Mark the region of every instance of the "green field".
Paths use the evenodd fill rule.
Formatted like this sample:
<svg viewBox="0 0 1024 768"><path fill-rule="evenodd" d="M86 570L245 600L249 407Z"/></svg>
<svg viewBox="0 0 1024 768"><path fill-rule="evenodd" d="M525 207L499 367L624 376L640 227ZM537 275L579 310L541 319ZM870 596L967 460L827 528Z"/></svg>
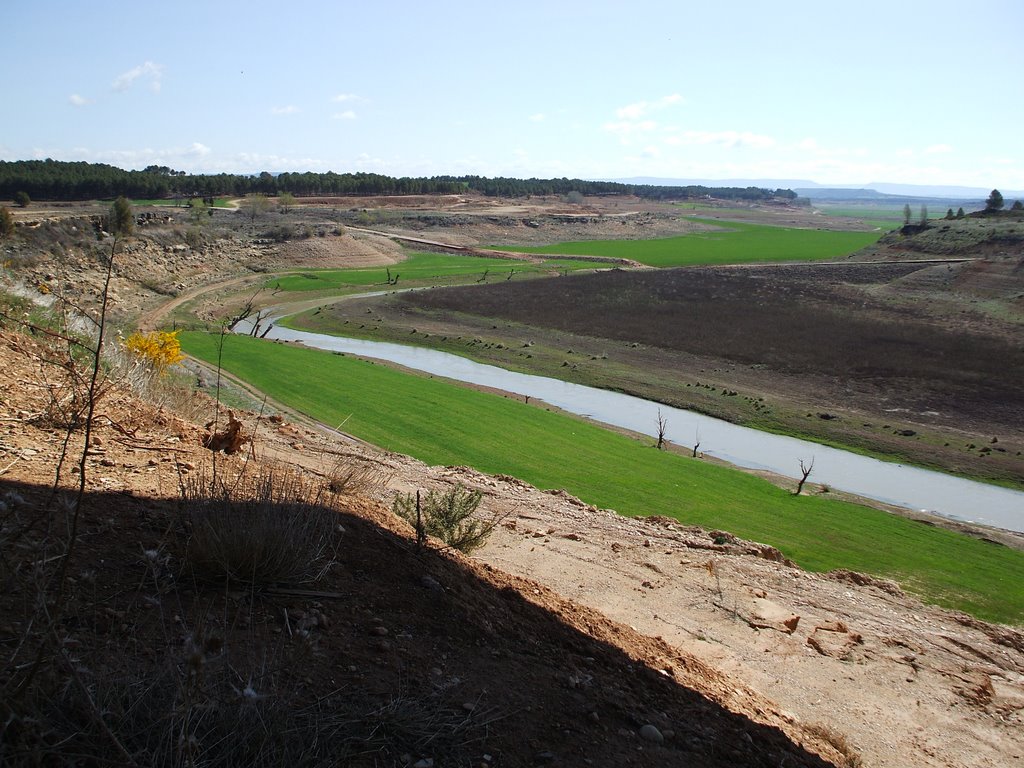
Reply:
<svg viewBox="0 0 1024 768"><path fill-rule="evenodd" d="M341 292L354 287L387 286L388 275L393 279L398 276L400 282L392 287L404 287L408 285L445 285L482 280L486 271L488 282L504 281L512 273L512 279L568 270L593 269L595 262L564 260L550 260L540 264L517 260L416 252L400 263L386 267L354 269L303 271L269 280L265 285L266 289L290 292L335 291Z"/></svg>
<svg viewBox="0 0 1024 768"><path fill-rule="evenodd" d="M873 225L886 230L896 229L903 225L905 216L903 204L868 203L863 204L847 203L824 203L814 205L815 208L830 216L858 219L869 225ZM911 206L911 223L917 223L920 215L920 206ZM937 210L929 211L932 219L946 215L944 210Z"/></svg>
<svg viewBox="0 0 1024 768"><path fill-rule="evenodd" d="M168 206L184 208L188 201L187 197L179 200L164 198L159 199L132 199L128 202L134 207ZM229 202L227 198L215 198L213 208L230 208Z"/></svg>
<svg viewBox="0 0 1024 768"><path fill-rule="evenodd" d="M542 488L564 488L586 501L628 515L667 515L686 523L728 530L742 537L773 544L806 569L822 571L842 567L892 578L927 600L987 619L1018 624L1024 622L1024 553L867 508L816 496L796 497L752 475L666 452L580 420L429 377L401 373L389 367L349 357L231 335L224 338L223 367L269 395L329 425L345 424L345 430L385 449L411 455L431 464L474 466L484 472L511 474ZM188 353L212 363L217 360L219 336L185 331L179 337Z"/></svg>
<svg viewBox="0 0 1024 768"><path fill-rule="evenodd" d="M842 258L877 241L880 232L858 232L787 228L712 219L693 218L697 222L723 228L717 231L696 233L676 237L650 240L613 240L568 242L539 247L514 247L517 251L536 254L601 256L631 259L653 267L665 267L786 261L808 261Z"/></svg>

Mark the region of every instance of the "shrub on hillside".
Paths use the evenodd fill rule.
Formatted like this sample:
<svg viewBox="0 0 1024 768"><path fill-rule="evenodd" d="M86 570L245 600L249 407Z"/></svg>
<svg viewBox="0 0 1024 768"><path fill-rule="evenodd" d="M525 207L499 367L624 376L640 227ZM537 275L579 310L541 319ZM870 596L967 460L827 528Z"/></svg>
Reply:
<svg viewBox="0 0 1024 768"><path fill-rule="evenodd" d="M440 539L449 546L467 554L484 545L498 523L498 518L482 519L471 519L479 506L482 496L481 492L457 485L446 492L429 491L424 498L413 494L400 494L394 500L392 509L394 513L408 522L416 529L418 540L430 536Z"/></svg>
<svg viewBox="0 0 1024 768"><path fill-rule="evenodd" d="M170 366L184 359L178 338L178 331L170 332L155 331L144 334L137 331L129 336L124 344L125 348L135 356L143 361L158 373L162 373Z"/></svg>
<svg viewBox="0 0 1024 768"><path fill-rule="evenodd" d="M263 469L237 478L196 479L183 482L181 490L181 516L188 533L182 556L186 565L199 580L222 584L226 582L258 586L277 584L310 584L324 576L336 560L339 531L336 513L322 487L310 484L296 473L281 469Z"/></svg>

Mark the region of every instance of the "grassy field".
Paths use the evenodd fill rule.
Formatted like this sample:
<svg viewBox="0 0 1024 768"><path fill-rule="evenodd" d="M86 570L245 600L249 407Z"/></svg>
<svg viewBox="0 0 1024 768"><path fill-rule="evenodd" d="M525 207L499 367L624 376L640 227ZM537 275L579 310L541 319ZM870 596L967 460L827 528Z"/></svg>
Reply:
<svg viewBox="0 0 1024 768"><path fill-rule="evenodd" d="M1024 553L859 506L815 496L796 497L752 475L657 450L651 446L567 416L431 378L402 373L388 367L349 357L230 335L224 339L223 367L279 400L329 425L345 424L345 430L389 450L406 453L432 464L473 466L485 472L512 474L542 488L564 488L590 503L629 515L667 515L686 523L731 531L740 536L772 544L807 569L822 570L843 567L892 578L928 600L991 620L1024 623ZM219 336L187 331L179 337L188 353L212 363L217 359Z"/></svg>
<svg viewBox="0 0 1024 768"><path fill-rule="evenodd" d="M718 220L694 218L696 222L722 227L721 231L705 232L653 240L613 240L568 242L539 247L515 247L520 252L556 255L580 255L628 258L653 267L665 267L786 261L809 261L841 258L875 242L880 232L857 232L788 228Z"/></svg>
<svg viewBox="0 0 1024 768"><path fill-rule="evenodd" d="M400 279L394 287L405 287L409 285L447 285L481 280L487 272L486 282L502 282L512 273L512 279L568 270L593 269L595 262L564 260L549 260L539 264L517 260L415 252L404 261L389 267L358 269L303 271L270 280L266 283L266 289L290 292L335 291L342 292L353 287L387 286L388 276Z"/></svg>
<svg viewBox="0 0 1024 768"><path fill-rule="evenodd" d="M180 207L184 208L189 199L183 198L178 200L162 198L160 199L130 199L130 204L135 207L168 206ZM227 198L215 198L213 208L229 208L230 206Z"/></svg>
<svg viewBox="0 0 1024 768"><path fill-rule="evenodd" d="M901 227L904 223L904 204L866 203L862 204L850 203L830 203L824 202L813 206L817 209L830 216L859 219L866 224L876 226L885 230L891 230ZM911 223L919 222L920 206L911 206ZM930 212L931 219L943 216L946 211L937 209ZM957 206L953 206L954 213Z"/></svg>

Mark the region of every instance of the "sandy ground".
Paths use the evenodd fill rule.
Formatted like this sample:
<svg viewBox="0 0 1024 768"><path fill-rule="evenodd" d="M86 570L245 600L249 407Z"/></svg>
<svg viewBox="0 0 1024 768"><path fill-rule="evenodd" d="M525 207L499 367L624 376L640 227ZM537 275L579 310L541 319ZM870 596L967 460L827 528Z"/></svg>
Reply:
<svg viewBox="0 0 1024 768"><path fill-rule="evenodd" d="M852 573L813 574L788 564L770 547L723 536L661 518L630 519L588 506L563 491L542 491L513 478L487 476L466 468L428 467L412 459L351 444L344 450L368 456L389 479L378 495L387 504L394 492L459 483L484 491L486 510L505 516L505 523L476 558L502 571L535 580L555 592L697 658L771 700L797 721L831 727L846 736L868 766L916 767L1005 766L1024 763L1024 633L923 604L893 584ZM283 453L314 466L327 449L319 432L304 431Z"/></svg>

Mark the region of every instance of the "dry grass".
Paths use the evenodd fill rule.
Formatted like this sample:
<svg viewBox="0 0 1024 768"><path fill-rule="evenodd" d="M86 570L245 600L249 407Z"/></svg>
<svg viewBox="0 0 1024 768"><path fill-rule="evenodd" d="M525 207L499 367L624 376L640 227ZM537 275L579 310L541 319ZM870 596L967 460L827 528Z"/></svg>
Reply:
<svg viewBox="0 0 1024 768"><path fill-rule="evenodd" d="M336 510L325 486L311 483L292 469L270 467L257 469L232 478L199 476L183 478L181 485L180 518L187 532L182 548L182 561L198 580L222 584L226 582L256 586L276 584L308 584L318 581L335 562L339 538Z"/></svg>
<svg viewBox="0 0 1024 768"><path fill-rule="evenodd" d="M842 768L860 768L864 765L861 756L849 742L846 735L829 726L818 724L810 724L805 727L808 732L834 747L843 756Z"/></svg>

